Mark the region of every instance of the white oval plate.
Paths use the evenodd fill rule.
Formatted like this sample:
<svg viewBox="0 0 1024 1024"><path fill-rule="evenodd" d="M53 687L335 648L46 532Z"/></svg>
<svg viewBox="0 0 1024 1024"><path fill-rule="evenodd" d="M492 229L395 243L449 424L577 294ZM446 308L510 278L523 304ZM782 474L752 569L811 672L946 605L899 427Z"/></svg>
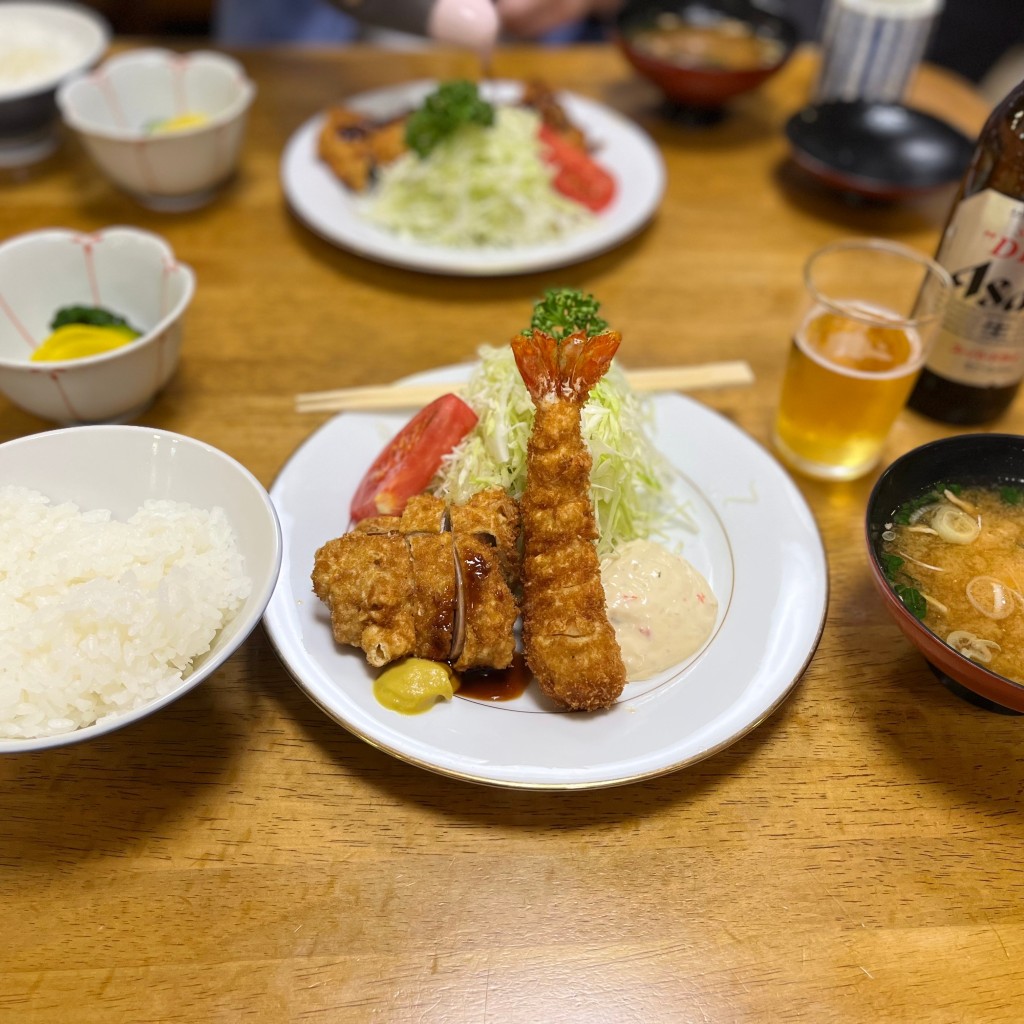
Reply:
<svg viewBox="0 0 1024 1024"><path fill-rule="evenodd" d="M459 779L511 788L578 789L617 785L657 776L709 757L753 729L778 707L799 679L817 646L827 609L828 581L825 554L816 524L800 492L773 457L725 418L681 394L654 395L655 441L678 471L677 492L688 503L700 529L678 533L684 555L707 577L719 601L719 616L712 638L694 658L650 680L629 684L615 707L593 714L560 712L545 704L533 685L519 700L491 704L458 697L419 716L405 716L385 709L372 696L373 673L359 651L334 644L328 611L312 593L310 575L317 547L346 531L351 495L377 453L408 417L391 414L342 414L327 422L294 453L270 490L285 533L282 570L263 622L282 660L305 693L332 718L373 745L407 762ZM416 380L458 380L467 366L421 374Z"/></svg>
<svg viewBox="0 0 1024 1024"><path fill-rule="evenodd" d="M598 215L594 223L557 241L515 249L439 247L401 237L369 223L359 212L353 196L317 156L317 140L326 114L315 115L294 133L284 150L281 167L282 186L290 206L305 224L328 241L379 262L422 271L461 276L492 276L534 272L569 265L592 257L617 246L638 232L657 210L666 184L663 157L647 134L634 123L599 102L561 91L558 95L569 115L595 146L595 158L615 176L619 188L610 206ZM345 98L346 106L382 119L414 108L438 85L433 81L418 81ZM505 81L483 83L484 95L497 102L514 102L522 85Z"/></svg>

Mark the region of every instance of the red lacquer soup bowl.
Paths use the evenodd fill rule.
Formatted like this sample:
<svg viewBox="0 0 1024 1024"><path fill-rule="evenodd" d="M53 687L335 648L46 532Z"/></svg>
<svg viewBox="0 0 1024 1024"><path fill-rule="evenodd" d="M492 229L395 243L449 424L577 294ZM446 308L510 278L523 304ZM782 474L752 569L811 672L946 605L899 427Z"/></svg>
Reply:
<svg viewBox="0 0 1024 1024"><path fill-rule="evenodd" d="M758 87L789 60L798 38L797 27L774 0L635 0L622 8L616 23L616 42L634 68L660 88L670 102L690 107L717 109L735 97ZM682 31L692 33L683 51L677 52L668 36ZM743 35L754 47L748 63L744 63Z"/></svg>
<svg viewBox="0 0 1024 1024"><path fill-rule="evenodd" d="M869 498L866 515L866 537L870 568L874 583L887 609L903 633L925 658L944 685L971 702L996 711L1024 713L1024 685L1003 677L954 649L917 618L894 590L885 573L880 557L883 534L901 506L927 492L939 482L953 482L968 486L1007 486L1024 487L1024 438L1017 434L977 434L958 435L926 444L907 453L895 461L882 473Z"/></svg>

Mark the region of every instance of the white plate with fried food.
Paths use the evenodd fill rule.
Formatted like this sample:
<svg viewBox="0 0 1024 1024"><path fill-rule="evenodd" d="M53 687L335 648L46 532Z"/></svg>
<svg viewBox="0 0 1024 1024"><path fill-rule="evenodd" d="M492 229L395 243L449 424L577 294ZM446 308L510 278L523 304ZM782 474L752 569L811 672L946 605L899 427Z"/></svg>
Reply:
<svg viewBox="0 0 1024 1024"><path fill-rule="evenodd" d="M591 713L559 711L531 684L521 696L501 703L459 695L419 715L402 715L380 705L373 694L374 671L359 650L334 643L329 612L313 593L310 577L316 551L328 540L345 532L352 495L376 454L409 418L400 414L342 414L328 421L299 448L282 470L270 492L284 527L284 556L278 585L264 618L268 633L284 664L308 696L333 719L374 746L404 761L454 778L502 787L532 789L588 789L624 784L665 774L709 757L754 729L784 701L810 661L823 629L828 596L827 564L818 528L800 492L773 457L727 419L686 396L654 395L654 442L674 466L676 498L686 506L689 522L671 538L688 561L707 579L718 601L718 617L709 641L690 659L649 679L628 684L614 707ZM454 380L468 367L442 369L416 379Z"/></svg>
<svg viewBox="0 0 1024 1024"><path fill-rule="evenodd" d="M649 136L633 122L603 104L575 94L559 91L556 98L573 125L582 131L594 160L615 178L615 194L609 205L552 240L531 244L454 246L434 243L376 225L365 213L366 196L347 188L319 155L319 138L331 111L321 112L302 125L288 141L281 163L281 184L291 209L307 226L329 242L375 261L415 270L457 276L499 276L541 271L581 262L620 245L640 231L656 212L664 190L665 170L661 154ZM432 81L418 81L347 97L343 106L382 123L416 108L438 85ZM520 82L496 81L483 84L481 94L495 104L515 104L524 90Z"/></svg>

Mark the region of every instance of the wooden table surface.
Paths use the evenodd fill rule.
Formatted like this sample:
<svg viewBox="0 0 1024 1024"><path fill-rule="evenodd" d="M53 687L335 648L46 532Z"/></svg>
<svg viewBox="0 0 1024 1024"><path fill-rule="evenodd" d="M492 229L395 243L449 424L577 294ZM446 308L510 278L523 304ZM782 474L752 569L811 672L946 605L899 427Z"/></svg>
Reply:
<svg viewBox="0 0 1024 1024"><path fill-rule="evenodd" d="M1024 921L1021 720L971 707L943 690L873 597L860 526L872 476L848 485L799 483L819 523L830 561L831 603L816 657L786 703L763 725L718 755L681 771L631 786L579 793L501 791L448 780L381 754L329 720L295 687L259 629L235 658L182 701L101 742L0 760L3 818L0 828L0 1020L7 1022L475 1022L479 1024L725 1021L1020 1021L1024 1015ZM139 422L196 436L239 458L268 486L292 451L325 418L296 415L292 395L313 388L369 383L471 357L479 342L504 340L545 286L577 283L595 292L624 336L623 362L636 367L725 358L749 358L757 384L700 397L765 443L795 311L801 263L814 247L844 234L880 234L932 251L951 195L897 208L850 205L802 186L788 163L781 124L806 98L814 58L805 52L761 92L737 101L722 125L700 130L666 119L654 93L608 48L561 51L510 50L497 56L497 75L541 75L629 114L649 130L666 155L669 188L654 224L619 250L553 274L478 280L441 278L372 265L318 240L287 212L277 175L282 146L305 119L344 94L420 76L473 73L465 55L353 51L241 53L259 88L239 179L214 205L189 215L152 215L111 189L73 143L30 175L7 174L0 187L0 233L131 223L161 232L199 275L179 374ZM976 132L986 107L963 82L925 68L913 98ZM892 434L887 457L950 431L905 413ZM0 399L0 441L49 428ZM1018 408L999 427L1021 430L1024 414Z"/></svg>

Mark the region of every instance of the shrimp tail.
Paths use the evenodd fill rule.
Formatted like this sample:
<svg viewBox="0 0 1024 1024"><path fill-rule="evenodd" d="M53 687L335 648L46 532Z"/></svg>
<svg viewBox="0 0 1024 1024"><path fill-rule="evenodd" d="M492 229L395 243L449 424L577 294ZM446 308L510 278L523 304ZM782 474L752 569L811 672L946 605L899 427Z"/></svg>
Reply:
<svg viewBox="0 0 1024 1024"><path fill-rule="evenodd" d="M588 337L584 331L577 331L560 340L534 328L530 333L516 335L510 343L521 375L534 403L546 397L568 398L580 404L586 401L591 389L607 371L621 341L621 336L615 331Z"/></svg>

